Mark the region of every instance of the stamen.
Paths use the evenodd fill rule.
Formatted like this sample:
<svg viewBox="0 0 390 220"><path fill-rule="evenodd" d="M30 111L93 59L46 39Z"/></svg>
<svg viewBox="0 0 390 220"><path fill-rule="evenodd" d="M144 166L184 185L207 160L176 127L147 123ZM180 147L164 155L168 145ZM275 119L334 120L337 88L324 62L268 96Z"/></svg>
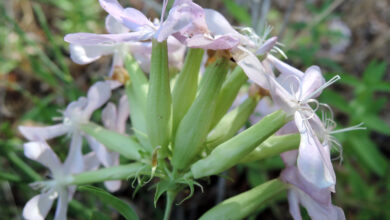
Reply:
<svg viewBox="0 0 390 220"><path fill-rule="evenodd" d="M354 126L342 129L331 131L330 134L333 134L345 132L357 130L366 130L366 127L363 127L361 126L365 124L363 122L359 124Z"/></svg>
<svg viewBox="0 0 390 220"><path fill-rule="evenodd" d="M282 55L283 58L287 59L288 58L286 54L285 54L283 50L282 51L279 47L275 46L274 45L274 49L281 55Z"/></svg>
<svg viewBox="0 0 390 220"><path fill-rule="evenodd" d="M337 81L341 79L342 78L338 75L335 76L331 79L321 86L307 97L302 100L302 102L306 102L305 101L310 99L319 93L323 91L322 90L326 88L327 87L328 87Z"/></svg>

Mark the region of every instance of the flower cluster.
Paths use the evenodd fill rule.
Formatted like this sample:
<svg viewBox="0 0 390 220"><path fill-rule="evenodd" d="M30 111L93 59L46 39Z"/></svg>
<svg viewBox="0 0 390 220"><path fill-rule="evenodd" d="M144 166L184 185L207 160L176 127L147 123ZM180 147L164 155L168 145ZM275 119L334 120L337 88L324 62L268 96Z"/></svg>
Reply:
<svg viewBox="0 0 390 220"><path fill-rule="evenodd" d="M186 185L198 185L195 179L217 174L237 164L250 160L264 158L281 154L286 166L279 179L287 189L290 212L295 219L301 219L299 204L303 205L313 219L345 219L343 211L331 203L331 193L335 191L336 178L331 161L331 146L341 147L331 135L338 131L331 131L335 126L329 106L316 100L323 90L338 80L337 76L326 82L318 66L312 66L303 72L276 58L272 53L283 53L277 46L277 37L267 38L267 33L260 37L249 28L234 27L217 11L203 8L189 0L175 0L169 12L165 13L168 1L164 1L160 20L151 21L141 12L133 8L124 8L115 0L99 0L101 6L108 14L105 24L108 34L81 33L67 34L64 40L70 44L71 59L78 64L86 64L94 61L105 55L113 54L112 66L108 74L109 80L95 83L89 90L87 96L70 103L63 113L60 124L44 127L20 127L20 131L28 140L24 147L26 157L37 161L50 169L51 180L32 183L33 187L41 189L41 194L32 198L25 206L23 214L26 219L42 219L46 217L54 199L58 198L55 219L66 219L67 205L75 191L75 185L98 182L103 182L108 190L112 192L121 188L121 180L134 177L144 184L140 176L159 177L165 191L157 186L156 198L166 191L168 197L176 194ZM47 143L48 140L65 135L71 140L67 159L62 163ZM248 82L251 86L248 94L237 99L244 99L233 104L241 87ZM104 106L101 116L103 127L90 121L92 114ZM121 93L123 86L125 90L117 106L109 101L113 92ZM82 152L83 138L92 151L84 156ZM253 122L253 126L237 134L249 118ZM120 155L136 168L131 168L119 163ZM204 215L205 220L212 213L218 213L218 206ZM259 122L254 113L267 114ZM208 51L208 59L202 59L204 51ZM131 130L127 129L129 116L131 120ZM202 63L205 67L203 74L199 74ZM317 112L325 112L321 121ZM82 176L89 173L88 179ZM123 76L119 81L117 74ZM98 170L99 165L105 167Z"/></svg>

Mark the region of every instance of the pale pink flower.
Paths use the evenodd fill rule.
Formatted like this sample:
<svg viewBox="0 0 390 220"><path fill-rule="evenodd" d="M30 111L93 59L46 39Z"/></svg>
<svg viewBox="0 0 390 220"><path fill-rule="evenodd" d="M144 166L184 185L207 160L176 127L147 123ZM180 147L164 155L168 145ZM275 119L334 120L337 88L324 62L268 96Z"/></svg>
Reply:
<svg viewBox="0 0 390 220"><path fill-rule="evenodd" d="M24 153L27 158L37 161L49 169L51 174L51 179L49 180L37 182L31 184L32 187L41 190L41 194L35 196L27 202L23 210L23 217L26 219L36 220L45 219L52 206L55 199L58 199L54 220L64 220L68 218L66 216L68 203L72 198L77 187L69 185L72 180L72 174L79 173L83 171L95 170L100 165L96 159L94 151L86 155L80 160L79 156L77 153L70 151L64 163L62 164L57 156L46 142L40 141L38 142L29 142L24 144ZM78 165L84 168L83 170L78 169ZM81 146L82 143L78 141L77 145Z"/></svg>
<svg viewBox="0 0 390 220"><path fill-rule="evenodd" d="M121 98L119 102L118 108L112 103L108 103L106 107L103 109L102 116L102 120L105 127L113 131L123 134L125 134L126 124L127 120L129 116L129 107L127 98L124 94ZM88 142L90 147L96 152L97 157L104 167L108 167L115 166L119 165L119 153L115 152L112 152L94 138L90 136L85 136ZM120 188L121 184L121 180L108 181L104 182L107 189L112 192L116 191Z"/></svg>
<svg viewBox="0 0 390 220"><path fill-rule="evenodd" d="M80 97L77 101L71 102L63 113L62 122L58 124L44 127L24 126L19 127L20 132L30 141L44 141L64 135L71 136L70 153L75 154L80 161L80 164L74 163L69 166L75 166L75 169L83 170L81 146L83 132L79 128L79 126L88 122L93 112L105 104L111 96L111 92L110 83L106 82L97 82L90 88L86 97Z"/></svg>
<svg viewBox="0 0 390 220"><path fill-rule="evenodd" d="M338 207L333 205L331 201L331 191L327 188L321 188L305 179L295 165L296 159L297 161L298 151L295 150L293 151L286 152L281 155L286 165L286 167L281 174L281 179L290 185L288 192L288 198L290 209L290 214L293 216L294 220L300 220L302 219L299 206L300 204L305 207L311 219L316 220L344 220L345 216L343 210Z"/></svg>

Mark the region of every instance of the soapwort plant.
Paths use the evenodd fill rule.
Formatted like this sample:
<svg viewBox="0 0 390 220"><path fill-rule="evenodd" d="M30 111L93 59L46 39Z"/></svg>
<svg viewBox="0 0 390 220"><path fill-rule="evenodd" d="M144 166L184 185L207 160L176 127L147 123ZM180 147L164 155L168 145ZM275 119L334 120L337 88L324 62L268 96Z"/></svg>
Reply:
<svg viewBox="0 0 390 220"><path fill-rule="evenodd" d="M197 186L203 191L202 185L210 176L217 175L239 164L250 161L257 161L281 154L286 166L279 178L268 181L248 191L225 200L202 215L199 219L243 219L281 193L287 191L291 214L294 219L301 219L299 204L304 206L313 219L345 219L342 209L332 204L330 195L335 192L336 178L331 161L331 143L337 143L330 135L330 130L317 115L324 104L316 100L322 91L338 80L339 75L326 82L318 66L313 66L303 72L278 59L272 53L284 54L278 46L276 37L266 38L269 31L260 38L248 27L234 27L217 11L203 8L190 0L176 0L166 13L168 1L164 1L160 20L151 21L141 12L133 8L124 8L115 0L99 0L101 6L109 14L106 19L106 28L109 34L75 33L66 35L64 40L70 44L71 59L78 64L90 63L104 55L113 54L113 62L106 79L91 86L86 96L70 103L59 119L60 124L44 127L34 127L20 126L20 131L28 141L24 146L26 156L48 167L52 178L31 184L36 188L41 189L41 193L26 204L23 214L26 219L42 219L46 217L55 198L59 199L54 219L66 219L67 204L78 186L103 182L110 193L119 190L122 181L132 180L134 192L149 183L154 183L155 205L162 195L166 198L164 219L169 219L172 206L191 198ZM62 164L46 141L66 134L71 141L66 161ZM263 109L269 113L247 129L241 129L254 113ZM91 120L92 114L104 107L101 115L102 125ZM83 155L82 147L83 139L87 140L90 149L88 154ZM239 90L249 84L250 88L244 96L239 95ZM112 96L115 92L122 95L116 106ZM188 188L190 192L183 200L178 195ZM267 102L258 102L264 98L272 101L273 108L268 106ZM123 214L123 206L115 207ZM333 121L332 117L325 119L326 123ZM107 193L103 196L113 197ZM361 129L357 127L348 130Z"/></svg>

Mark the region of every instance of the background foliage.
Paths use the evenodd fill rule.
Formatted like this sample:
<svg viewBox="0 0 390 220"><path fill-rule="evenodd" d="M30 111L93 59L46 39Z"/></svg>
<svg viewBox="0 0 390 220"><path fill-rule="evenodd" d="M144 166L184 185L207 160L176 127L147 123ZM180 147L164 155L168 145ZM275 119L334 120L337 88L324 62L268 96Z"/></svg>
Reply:
<svg viewBox="0 0 390 220"><path fill-rule="evenodd" d="M197 1L202 6L220 10L232 23L252 26L259 34L264 30L266 22L273 27L271 35L277 35L291 63L303 70L311 65L319 65L327 77L331 78L335 74L340 74L343 80L322 94L321 99L333 107L340 128L364 122L368 130L350 132L337 136L344 147L343 161L334 163L338 178L337 193L334 198L334 203L343 207L348 219L390 219L390 180L389 169L390 147L390 67L390 3L385 0L372 1L314 0L299 1L235 0ZM104 33L104 21L105 13L101 10L97 0L13 0L0 2L0 195L0 215L4 219L21 219L20 213L26 201L35 194L27 185L46 173L41 166L23 157L22 146L23 140L16 129L19 124L49 124L57 114L57 109L64 109L67 103L82 95L94 81L103 79L110 65L110 58L106 57L90 65L80 66L70 62L68 46L63 40L64 34L76 32L87 32ZM197 191L193 198L174 208L173 219L194 219L218 202L278 175L283 165L280 158L271 158L261 164L255 163L243 165L226 173L232 179L212 178L204 193ZM69 216L75 219L94 219L119 218L119 214L102 200L97 200L100 192L91 193L93 188L79 191L70 207ZM130 181L115 195L130 204L142 219L161 218L163 205L153 208L153 192L142 188L133 199ZM278 199L268 208L251 217L253 219L288 219L286 196ZM121 3L144 10L151 18L159 15L161 4L153 1L129 0ZM64 156L66 146L60 141L51 144L60 155Z"/></svg>

